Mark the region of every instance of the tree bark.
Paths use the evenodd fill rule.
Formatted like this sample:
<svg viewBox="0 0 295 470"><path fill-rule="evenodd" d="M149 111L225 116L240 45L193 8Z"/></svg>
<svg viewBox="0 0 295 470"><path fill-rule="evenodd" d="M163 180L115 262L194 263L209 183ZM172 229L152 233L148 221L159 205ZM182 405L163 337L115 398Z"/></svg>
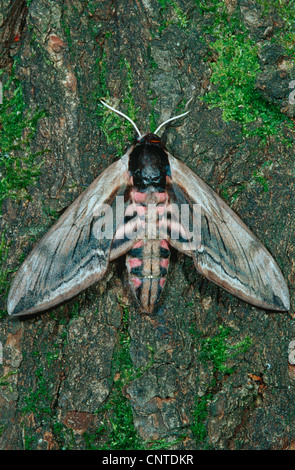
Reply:
<svg viewBox="0 0 295 470"><path fill-rule="evenodd" d="M190 259L178 253L173 253L166 286L159 308L152 316L140 314L128 289L123 261L112 262L104 279L74 299L50 312L21 321L2 315L0 339L3 348L3 363L0 367L0 448L5 449L277 449L294 449L295 402L294 398L295 370L287 347L295 337L293 313L273 313L257 309L233 297L197 274ZM100 98L117 100L117 107L124 112L133 112L141 132L153 131L159 123L177 114L189 100L190 113L182 122L178 121L167 130L167 145L171 153L185 163L223 197L225 187L233 197L226 200L274 256L288 281L291 293L294 286L294 149L272 135L262 145L259 137L244 136L239 121L224 122L220 108L210 108L202 98L216 86L209 81L217 59L210 47L215 40L208 30L214 19L214 10L201 9L196 1L120 1L34 0L26 2L2 0L2 65L7 76L13 72L21 84L26 110L45 110L46 114L38 120L36 133L29 143L33 153L44 152L36 157L41 166L37 183L27 187L27 193L17 200L6 199L2 208L2 228L10 254L1 267L9 282L25 257L71 202L130 145L132 134L123 121L109 121L99 102ZM226 2L229 21L235 11L250 37L258 43L261 65L256 85L267 105L294 119L294 108L288 102L288 81L294 71L287 67L286 51L281 44L266 53L273 31L283 31L286 26L273 9L265 19L258 1ZM8 285L4 290L2 311L5 307Z"/></svg>

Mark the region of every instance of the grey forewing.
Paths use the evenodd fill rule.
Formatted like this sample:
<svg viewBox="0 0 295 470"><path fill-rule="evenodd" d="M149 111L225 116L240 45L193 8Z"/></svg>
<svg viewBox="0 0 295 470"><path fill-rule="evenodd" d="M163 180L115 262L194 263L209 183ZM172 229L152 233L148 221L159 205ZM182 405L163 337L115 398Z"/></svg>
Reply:
<svg viewBox="0 0 295 470"><path fill-rule="evenodd" d="M288 310L290 306L289 294L288 289L280 269L270 254L241 220L225 203L222 199L185 165L169 154L169 159L172 172L172 184L169 193L171 197L179 201L187 200L191 208L194 203L201 206L201 245L190 253L184 252L193 257L196 269L207 278L234 295L258 307L274 310ZM171 242L172 246L183 252L181 243Z"/></svg>
<svg viewBox="0 0 295 470"><path fill-rule="evenodd" d="M8 313L15 315L23 315L46 310L76 295L98 280L105 274L109 261L112 240L99 236L99 224L102 214L100 206L108 204L115 209L116 196L123 196L129 182L128 163L128 153L122 159L116 162L105 170L72 204L33 250L20 268L12 284L8 298ZM113 216L110 210L109 217ZM110 221L115 223L116 218Z"/></svg>

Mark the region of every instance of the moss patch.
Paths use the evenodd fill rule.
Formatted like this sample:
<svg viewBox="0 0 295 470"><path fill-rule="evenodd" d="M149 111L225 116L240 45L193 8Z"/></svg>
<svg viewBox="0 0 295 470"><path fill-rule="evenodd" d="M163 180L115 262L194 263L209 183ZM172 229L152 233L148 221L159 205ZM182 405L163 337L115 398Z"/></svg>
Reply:
<svg viewBox="0 0 295 470"><path fill-rule="evenodd" d="M0 257L1 261L0 266L0 295L1 299L6 298L9 284L8 281L8 276L11 271L5 267L7 258L8 258L9 252L9 245L6 240L4 232L3 232L1 236L0 245ZM6 311L2 310L0 310L0 319L4 317L6 315Z"/></svg>
<svg viewBox="0 0 295 470"><path fill-rule="evenodd" d="M123 90L121 101L112 99L107 84L107 76L108 64L107 55L105 47L105 43L112 38L112 32L107 32L104 37L104 49L102 50L101 57L97 58L94 71L97 78L97 84L92 94L92 102L89 106L90 113L94 102L95 108L95 113L98 118L98 124L105 139L108 145L114 147L116 152L116 156L121 157L123 154L127 140L134 141L134 128L130 122L111 111L101 104L100 99L104 99L110 105L123 112L135 122L137 117L138 108L135 107L134 96L133 74L130 64L126 58L120 58L119 63L119 71L122 76L122 84Z"/></svg>
<svg viewBox="0 0 295 470"><path fill-rule="evenodd" d="M277 42L283 45L287 49L289 53L294 55L295 51L295 4L294 0L256 0L258 4L262 7L262 12L264 16L268 16L271 10L275 10L278 15L284 24L283 28L276 31L274 37L273 41Z"/></svg>
<svg viewBox="0 0 295 470"><path fill-rule="evenodd" d="M31 152L30 143L35 133L39 119L45 115L45 111L33 111L27 108L24 100L22 88L20 82L15 77L13 72L11 76L2 73L0 77L3 82L3 103L0 107L0 171L1 175L0 182L0 210L4 200L8 197L15 200L20 200L24 198L29 198L29 194L27 190L28 186L35 184L40 173L40 167L42 163L38 162L37 158L42 152Z"/></svg>
<svg viewBox="0 0 295 470"><path fill-rule="evenodd" d="M194 420L191 426L192 433L198 446L206 442L207 434L206 422L208 414L208 407L220 387L217 383L221 383L223 376L228 376L234 373L236 366L232 364L236 357L246 352L250 347L252 343L250 338L248 337L237 343L230 342L231 329L220 325L217 334L211 337L204 337L202 333L193 331L193 334L196 338L200 348L199 359L202 364L206 367L211 367L211 374L212 378L205 394L201 396L196 397L193 413ZM227 364L230 360L231 365Z"/></svg>
<svg viewBox="0 0 295 470"><path fill-rule="evenodd" d="M129 351L130 345L130 336L128 331L129 317L129 312L128 307L121 305L122 309L122 319L121 326L118 332L118 345L112 361L113 373L114 380L113 385L113 389L106 405L99 409L97 413L104 413L106 417L105 421L95 433L91 435L87 433L84 436L87 449L106 450L132 450L143 449L143 445L134 427L132 411L129 401L124 394L124 390L126 386L134 376L134 370ZM100 443L105 441L105 445Z"/></svg>
<svg viewBox="0 0 295 470"><path fill-rule="evenodd" d="M175 0L158 0L160 6L161 24L159 29L159 33L160 33L171 24L176 24L179 28L185 29L188 25L188 19L187 15Z"/></svg>
<svg viewBox="0 0 295 470"><path fill-rule="evenodd" d="M294 123L275 106L264 99L259 90L255 86L258 74L261 70L258 55L259 49L240 20L238 11L234 12L231 16L227 14L225 6L221 2L211 1L206 7L202 5L203 9L210 13L210 23L207 27L207 32L216 39L210 44L209 60L212 70L211 79L214 89L209 91L204 98L210 108L221 108L223 120L227 122L234 121L240 124L244 137L258 136L264 145L272 135L281 140L287 128L294 128Z"/></svg>

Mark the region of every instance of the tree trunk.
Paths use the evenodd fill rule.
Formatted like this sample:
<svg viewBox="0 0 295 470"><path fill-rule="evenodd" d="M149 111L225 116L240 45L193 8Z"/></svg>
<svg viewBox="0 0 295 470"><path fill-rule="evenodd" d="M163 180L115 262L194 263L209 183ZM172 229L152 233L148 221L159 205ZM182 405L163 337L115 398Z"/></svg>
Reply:
<svg viewBox="0 0 295 470"><path fill-rule="evenodd" d="M294 286L294 144L294 105L289 98L289 83L295 76L288 38L294 15L280 15L279 8L263 6L261 1L233 0L221 6L215 2L194 2L185 0L109 1L2 0L1 14L3 107L9 100L11 117L5 127L14 126L6 136L7 160L2 156L3 173L12 183L3 189L1 267L2 312L0 338L3 354L0 384L0 445L2 449L285 449L294 448L295 402L294 397L295 373L291 341L295 339L293 313L273 313L257 309L235 298L197 274L189 257L173 252L164 294L156 312L151 316L140 313L128 288L123 260L111 264L104 279L74 299L49 312L23 320L10 318L5 313L7 293L14 274L26 256L64 210L107 166L120 157L132 142L133 132L123 120L103 109L99 100L104 98L134 119L142 133L155 130L158 124L188 108L191 114L167 128L167 145L171 153L185 163L225 199L275 257L283 272L291 290ZM240 92L252 97L249 103L239 102ZM20 108L23 120L14 122L12 118ZM225 56L232 44L235 40L232 58ZM228 102L233 89L236 108ZM245 65L238 62L239 46Z"/></svg>

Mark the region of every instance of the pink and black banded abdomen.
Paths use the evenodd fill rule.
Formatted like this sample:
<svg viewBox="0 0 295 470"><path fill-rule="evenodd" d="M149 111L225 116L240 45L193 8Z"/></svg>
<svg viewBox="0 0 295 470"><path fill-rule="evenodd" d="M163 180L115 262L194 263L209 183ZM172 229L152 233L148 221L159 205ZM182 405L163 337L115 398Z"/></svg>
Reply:
<svg viewBox="0 0 295 470"><path fill-rule="evenodd" d="M169 264L170 252L168 242L163 239L144 239L135 242L133 247L126 256L126 264L131 288L143 311L151 314L159 299L164 286Z"/></svg>

